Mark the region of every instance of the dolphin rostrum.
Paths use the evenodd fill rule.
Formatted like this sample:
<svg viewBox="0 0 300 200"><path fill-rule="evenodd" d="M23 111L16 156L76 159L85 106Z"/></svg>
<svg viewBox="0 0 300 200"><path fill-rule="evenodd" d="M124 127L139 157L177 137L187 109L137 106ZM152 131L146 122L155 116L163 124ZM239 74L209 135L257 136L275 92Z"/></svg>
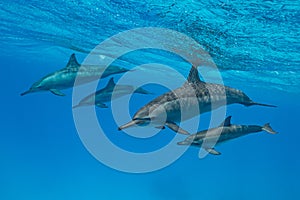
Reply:
<svg viewBox="0 0 300 200"><path fill-rule="evenodd" d="M99 90L95 93L89 95L80 101L78 105L77 105L72 108L76 108L82 106L96 105L98 107L103 108L107 108L107 104L106 106L104 103L121 97L132 93L148 94L152 94L153 93L147 91L142 88L137 88L133 86L129 85L116 85L113 78L111 78L108 83L104 88Z"/></svg>
<svg viewBox="0 0 300 200"><path fill-rule="evenodd" d="M49 74L38 81L34 83L28 91L22 93L21 96L31 93L41 91L49 91L56 95L63 96L65 95L60 90L69 88L74 86L76 78L78 78L76 84L82 84L90 82L98 79L101 74L101 79L114 74L123 73L130 70L123 68L115 66L109 66L104 72L104 68L94 65L80 65L77 61L75 54L72 54L65 68L64 68L53 73Z"/></svg>
<svg viewBox="0 0 300 200"><path fill-rule="evenodd" d="M176 123L189 119L203 113L208 112L222 106L237 103L247 106L258 105L262 106L275 107L277 106L258 103L254 102L242 91L219 84L210 83L206 83L200 80L197 68L192 65L187 81L180 87L172 91L166 93L156 98L138 110L135 114L130 122L119 127L120 130L136 125L143 126L150 124L150 122L158 128L164 128L165 125L175 132L183 134L188 134L188 132L180 128Z"/></svg>
<svg viewBox="0 0 300 200"><path fill-rule="evenodd" d="M231 116L228 116L220 126L207 130L201 131L195 134L188 136L184 141L180 142L178 142L178 145L190 145L199 147L203 148L209 153L214 155L218 155L222 154L214 149L214 145L246 135L252 133L260 132L261 131L265 131L272 134L278 133L274 131L271 127L269 123L266 124L262 126L254 125L235 125L231 124Z"/></svg>

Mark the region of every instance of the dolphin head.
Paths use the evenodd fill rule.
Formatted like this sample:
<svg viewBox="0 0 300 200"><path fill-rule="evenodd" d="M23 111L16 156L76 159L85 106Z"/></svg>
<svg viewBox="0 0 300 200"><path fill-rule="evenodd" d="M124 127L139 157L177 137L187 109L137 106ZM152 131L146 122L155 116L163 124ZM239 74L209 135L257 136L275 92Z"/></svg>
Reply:
<svg viewBox="0 0 300 200"><path fill-rule="evenodd" d="M167 114L163 105L149 103L136 112L131 121L124 125L119 127L118 129L121 130L135 125L142 126L146 126L150 125L155 127L159 127L164 126L167 121Z"/></svg>
<svg viewBox="0 0 300 200"><path fill-rule="evenodd" d="M42 90L46 90L43 85L43 80L40 80L36 82L30 87L30 89L22 93L21 92L21 96L23 96L30 93L37 92Z"/></svg>
<svg viewBox="0 0 300 200"><path fill-rule="evenodd" d="M149 109L146 108L146 107L142 107L133 117L133 119L129 122L119 127L118 130L120 130L131 127L136 125L141 126L146 126L151 123L151 118L149 116Z"/></svg>
<svg viewBox="0 0 300 200"><path fill-rule="evenodd" d="M141 108L138 112L134 115L133 120L134 120L138 123L136 124L140 126L145 126L149 124L151 121L150 112L149 114L149 109L146 107Z"/></svg>

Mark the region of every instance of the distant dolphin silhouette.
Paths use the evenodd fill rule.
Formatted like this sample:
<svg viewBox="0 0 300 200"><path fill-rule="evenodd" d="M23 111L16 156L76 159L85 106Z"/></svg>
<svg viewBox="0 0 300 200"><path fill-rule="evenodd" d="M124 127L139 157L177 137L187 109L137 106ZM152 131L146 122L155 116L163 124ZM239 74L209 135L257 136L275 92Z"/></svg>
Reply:
<svg viewBox="0 0 300 200"><path fill-rule="evenodd" d="M269 123L265 124L264 126L252 125L232 125L230 121L231 121L231 116L230 116L225 119L225 120L220 126L207 130L201 131L195 134L188 136L184 141L180 142L178 142L178 145L191 145L204 148L205 150L211 154L216 155L220 155L221 153L215 150L213 146L214 145L243 136L252 133L257 133L255 132L265 131L272 134L278 133L274 131L271 127Z"/></svg>
<svg viewBox="0 0 300 200"><path fill-rule="evenodd" d="M192 65L187 81L180 87L172 91L166 93L156 98L137 111L132 120L126 124L119 127L118 129L121 130L136 125L144 126L153 123L158 128L164 128L165 125L175 132L183 134L190 134L181 128L175 123L186 120L203 113L211 111L211 105L214 105L214 109L223 106L225 101L227 105L237 103L247 106L258 105L272 107L277 107L275 106L253 102L246 94L239 90L221 85L220 84L206 83L200 80L197 68ZM166 114L166 121L162 120ZM181 108L183 113L183 118L181 114ZM224 96L224 89L226 94Z"/></svg>
<svg viewBox="0 0 300 200"><path fill-rule="evenodd" d="M147 91L142 88L137 88L133 86L127 85L116 85L113 78L111 78L108 83L103 89L99 90L95 93L89 95L80 101L78 105L74 106L73 108L84 106L94 105L94 104L98 107L103 108L107 108L107 104L106 106L104 103L121 97L132 93L148 94L152 94L153 93ZM113 98L115 99L110 99Z"/></svg>
<svg viewBox="0 0 300 200"><path fill-rule="evenodd" d="M56 95L61 96L65 96L60 90L69 88L74 86L75 80L78 76L78 84L82 84L90 82L98 79L101 74L101 79L114 74L123 73L130 70L123 68L115 66L109 66L104 72L104 68L100 66L92 65L84 66L86 65L80 65L77 61L75 54L72 54L66 67L53 73L49 74L33 84L29 90L21 94L21 96L31 93L41 91L49 91Z"/></svg>

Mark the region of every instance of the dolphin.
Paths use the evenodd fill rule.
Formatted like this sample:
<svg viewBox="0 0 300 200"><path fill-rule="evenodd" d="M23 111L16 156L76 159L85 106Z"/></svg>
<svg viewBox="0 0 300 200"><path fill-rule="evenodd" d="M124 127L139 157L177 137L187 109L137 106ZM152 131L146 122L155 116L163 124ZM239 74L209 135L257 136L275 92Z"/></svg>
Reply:
<svg viewBox="0 0 300 200"><path fill-rule="evenodd" d="M103 108L107 108L107 104L106 106L104 103L121 97L132 93L148 94L152 94L153 93L147 91L142 88L137 88L133 86L127 85L116 85L113 78L112 77L104 88L99 90L95 93L93 93L89 95L80 101L78 105L72 107L75 108L85 106L94 105L94 104L98 107Z"/></svg>
<svg viewBox="0 0 300 200"><path fill-rule="evenodd" d="M61 96L66 95L59 90L70 88L74 86L75 80L78 76L78 84L82 84L90 82L98 79L101 74L101 78L104 78L114 74L123 73L130 70L123 68L115 66L109 66L104 72L104 68L94 65L80 65L77 60L74 53L72 54L65 68L64 68L53 73L49 74L33 84L30 89L22 93L21 96L31 93L41 91L49 91L56 95Z"/></svg>
<svg viewBox="0 0 300 200"><path fill-rule="evenodd" d="M192 66L186 82L180 87L172 91L165 93L151 101L136 112L131 121L117 128L120 130L136 125L143 126L150 124L162 129L166 126L176 132L183 134L189 134L188 132L180 128L176 123L189 119L198 115L212 110L222 106L236 103L248 106L256 105L272 107L276 107L276 106L253 102L245 93L240 90L228 87L223 85L211 83L206 83L200 80L197 67ZM181 117L181 108L183 114ZM225 90L226 96L224 93Z"/></svg>
<svg viewBox="0 0 300 200"><path fill-rule="evenodd" d="M221 153L214 149L213 145L216 144L222 143L226 141L234 139L248 134L253 133L264 131L265 131L272 134L278 133L274 131L271 127L269 123L266 124L262 126L254 125L235 125L231 124L231 116L228 116L220 126L207 130L201 131L195 134L188 136L184 141L176 143L179 145L190 145L204 148L205 150L211 154L216 155L220 155Z"/></svg>

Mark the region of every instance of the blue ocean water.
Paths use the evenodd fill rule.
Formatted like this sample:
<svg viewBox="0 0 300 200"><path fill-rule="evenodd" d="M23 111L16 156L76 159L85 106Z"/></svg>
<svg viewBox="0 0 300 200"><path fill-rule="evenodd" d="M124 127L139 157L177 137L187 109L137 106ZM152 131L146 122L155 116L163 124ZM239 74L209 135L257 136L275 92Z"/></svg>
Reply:
<svg viewBox="0 0 300 200"><path fill-rule="evenodd" d="M297 145L300 138L297 124L299 119L300 105L299 99L300 73L300 6L298 2L290 0L276 1L204 1L198 0L174 1L98 1L94 0L48 1L2 0L0 4L0 19L1 93L1 111L0 121L2 126L0 145L0 199L197 199L299 199L300 162ZM105 166L90 155L83 145L77 133L72 114L72 89L64 90L66 97L59 97L47 92L20 97L20 93L26 90L35 81L47 74L64 67L73 52L81 63L87 54L97 45L105 39L123 31L142 27L158 27L171 29L183 33L199 42L212 57L221 72L225 85L243 90L253 99L259 102L277 105L277 108L255 107L246 108L240 105L232 105L227 108L227 114L233 116L232 123L243 124L263 124L269 122L279 134L271 135L264 132L243 137L216 147L223 154L219 156L209 155L203 159L198 159L198 148L189 148L182 157L168 167L155 172L144 174L130 174L117 171ZM117 131L117 127L110 117L110 111L97 109L98 118L118 145L132 151L146 151L161 147L165 141L173 137L174 133L168 129L164 130L150 142L131 138ZM156 62L171 66L186 76L188 72L188 65L172 55L151 50L121 57L117 64L127 68L146 63ZM140 106L166 91L166 88L148 85L147 89L156 90L154 95L135 95L131 103L130 109L133 114ZM208 114L204 114L200 130L207 128Z"/></svg>

